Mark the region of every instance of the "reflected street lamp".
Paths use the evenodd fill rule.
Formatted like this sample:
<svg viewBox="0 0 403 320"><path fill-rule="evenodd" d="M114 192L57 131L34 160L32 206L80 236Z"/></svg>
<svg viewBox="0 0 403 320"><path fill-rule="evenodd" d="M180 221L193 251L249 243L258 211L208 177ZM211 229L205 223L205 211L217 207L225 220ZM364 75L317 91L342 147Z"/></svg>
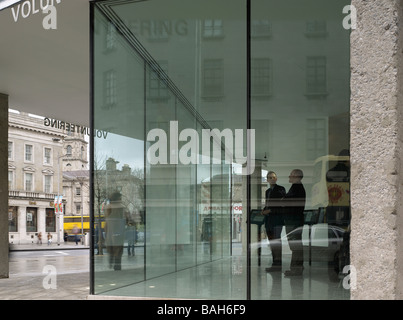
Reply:
<svg viewBox="0 0 403 320"><path fill-rule="evenodd" d="M81 215L81 244L84 245L84 237L83 226L83 222L84 204L83 191L84 177L77 177L77 179L80 185L81 203L81 209L80 207Z"/></svg>
<svg viewBox="0 0 403 320"><path fill-rule="evenodd" d="M57 245L60 246L60 231L61 233L60 224L60 214L59 210L56 214L56 221L57 239ZM66 155L60 155L60 152L58 152L58 157L57 162L58 172L57 177L58 175L58 188L57 199L60 199L60 158L64 157ZM63 139L58 138L55 138L51 139L55 142L58 142L62 140ZM63 206L63 204L61 201L61 205Z"/></svg>

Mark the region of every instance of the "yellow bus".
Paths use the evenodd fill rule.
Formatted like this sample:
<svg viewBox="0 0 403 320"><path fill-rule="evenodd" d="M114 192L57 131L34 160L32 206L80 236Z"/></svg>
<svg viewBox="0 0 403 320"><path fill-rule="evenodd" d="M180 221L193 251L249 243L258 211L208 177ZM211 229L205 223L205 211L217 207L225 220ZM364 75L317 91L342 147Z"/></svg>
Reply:
<svg viewBox="0 0 403 320"><path fill-rule="evenodd" d="M80 235L81 233L81 216L76 215L78 216L64 216L64 233L71 234L73 234L72 230L76 225L79 230ZM83 232L85 233L90 231L90 216L83 216Z"/></svg>

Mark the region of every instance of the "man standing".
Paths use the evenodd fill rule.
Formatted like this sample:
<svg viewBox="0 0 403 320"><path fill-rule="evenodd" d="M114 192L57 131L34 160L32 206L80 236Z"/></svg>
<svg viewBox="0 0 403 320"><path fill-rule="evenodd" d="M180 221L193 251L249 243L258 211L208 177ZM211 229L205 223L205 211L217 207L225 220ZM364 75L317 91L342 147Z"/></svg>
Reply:
<svg viewBox="0 0 403 320"><path fill-rule="evenodd" d="M281 271L282 263L282 254L281 233L283 225L284 226L282 209L280 203L281 199L286 195L286 191L284 187L277 184L277 176L275 172L269 171L266 177L269 187L266 191L266 203L262 213L265 217L265 225L266 233L268 237L272 255L272 267L266 268L266 272Z"/></svg>
<svg viewBox="0 0 403 320"><path fill-rule="evenodd" d="M303 269L303 256L302 233L302 227L304 224L304 212L306 197L306 193L303 185L301 181L303 177L303 172L299 169L295 169L290 173L289 182L293 184L284 198L283 201L285 208L284 221L286 228L287 237L292 254L290 269L284 272L285 276L295 276L302 275Z"/></svg>

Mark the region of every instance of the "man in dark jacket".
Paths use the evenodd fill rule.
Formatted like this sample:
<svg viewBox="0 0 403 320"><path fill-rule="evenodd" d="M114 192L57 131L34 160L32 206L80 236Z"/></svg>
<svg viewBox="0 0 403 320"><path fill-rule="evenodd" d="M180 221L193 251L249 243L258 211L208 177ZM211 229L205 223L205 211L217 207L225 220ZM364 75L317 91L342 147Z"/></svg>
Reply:
<svg viewBox="0 0 403 320"><path fill-rule="evenodd" d="M281 199L286 195L286 191L284 187L277 184L277 176L275 172L269 171L266 177L269 187L266 191L266 202L265 207L262 212L265 216L265 225L266 233L268 237L272 255L272 266L266 269L267 272L277 271L281 271L282 261L282 254L281 233L283 225L284 226L282 209L280 203Z"/></svg>
<svg viewBox="0 0 403 320"><path fill-rule="evenodd" d="M303 269L303 256L302 233L302 228L304 224L304 212L306 197L306 193L303 185L301 181L303 177L303 172L299 169L295 169L290 173L289 180L292 185L282 202L283 202L285 208L284 221L286 229L287 237L292 254L290 269L284 272L285 276L295 276L302 275Z"/></svg>

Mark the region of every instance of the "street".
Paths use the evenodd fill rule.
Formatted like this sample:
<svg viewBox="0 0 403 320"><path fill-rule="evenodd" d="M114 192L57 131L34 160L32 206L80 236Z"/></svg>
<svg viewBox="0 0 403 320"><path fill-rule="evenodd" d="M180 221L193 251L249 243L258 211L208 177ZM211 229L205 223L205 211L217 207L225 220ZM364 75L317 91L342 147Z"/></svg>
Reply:
<svg viewBox="0 0 403 320"><path fill-rule="evenodd" d="M62 250L48 250L16 251L10 252L9 261L10 270L8 279L0 279L0 300L85 300L89 293L89 249Z"/></svg>

